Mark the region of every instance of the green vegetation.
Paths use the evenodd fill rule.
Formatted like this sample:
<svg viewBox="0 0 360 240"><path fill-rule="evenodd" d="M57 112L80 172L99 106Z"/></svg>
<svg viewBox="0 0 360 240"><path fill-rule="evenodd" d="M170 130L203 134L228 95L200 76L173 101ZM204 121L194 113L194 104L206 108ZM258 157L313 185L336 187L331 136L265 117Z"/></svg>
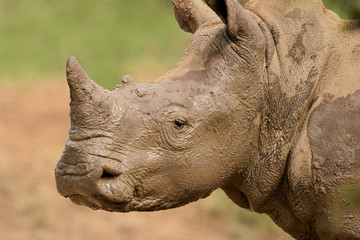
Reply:
<svg viewBox="0 0 360 240"><path fill-rule="evenodd" d="M183 32L179 29L173 15L171 1L157 0L148 1L138 0L96 0L92 1L78 0L31 0L0 0L0 80L22 81L27 78L34 79L38 77L63 77L67 57L71 55L76 56L91 77L106 87L111 88L120 81L122 75L129 73L134 75L138 72L164 71L172 66L181 55L189 39L190 35Z"/></svg>
<svg viewBox="0 0 360 240"><path fill-rule="evenodd" d="M335 12L341 17L344 19L360 19L360 0L323 0L324 4L330 9Z"/></svg>

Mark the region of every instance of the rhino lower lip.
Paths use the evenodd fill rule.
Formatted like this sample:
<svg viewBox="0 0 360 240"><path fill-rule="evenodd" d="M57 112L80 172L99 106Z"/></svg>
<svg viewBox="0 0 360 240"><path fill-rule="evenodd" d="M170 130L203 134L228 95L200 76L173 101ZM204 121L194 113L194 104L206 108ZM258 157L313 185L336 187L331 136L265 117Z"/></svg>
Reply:
<svg viewBox="0 0 360 240"><path fill-rule="evenodd" d="M87 197L79 194L72 194L74 195L69 195L68 198L73 202L79 205L82 205L87 206L95 210L103 209L109 211L124 211L127 202L113 202L103 198L102 196Z"/></svg>
<svg viewBox="0 0 360 240"><path fill-rule="evenodd" d="M95 210L100 209L101 207L101 205L97 202L99 201L94 201L94 199L89 200L89 198L79 194L73 194L68 196L71 201L79 205L84 205L89 207Z"/></svg>

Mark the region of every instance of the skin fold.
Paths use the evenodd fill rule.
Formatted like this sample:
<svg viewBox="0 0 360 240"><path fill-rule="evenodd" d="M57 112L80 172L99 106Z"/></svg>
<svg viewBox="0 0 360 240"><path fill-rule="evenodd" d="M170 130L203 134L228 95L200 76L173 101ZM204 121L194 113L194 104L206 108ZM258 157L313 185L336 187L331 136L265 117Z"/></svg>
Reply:
<svg viewBox="0 0 360 240"><path fill-rule="evenodd" d="M105 90L89 78L74 57L69 58L66 69L71 98L71 127L64 151L55 168L56 183L59 193L74 202L95 209L120 212L139 211L153 211L178 207L208 196L219 187L239 206L256 212L268 214L280 227L297 239L360 239L360 216L358 204L352 201L351 193L360 189L359 177L360 155L360 31L353 22L343 20L325 8L321 0L251 0L244 8L235 0L172 0L176 19L183 30L194 34L183 56L174 67L155 82L143 84L135 83L130 76L123 76L123 82L112 91Z"/></svg>

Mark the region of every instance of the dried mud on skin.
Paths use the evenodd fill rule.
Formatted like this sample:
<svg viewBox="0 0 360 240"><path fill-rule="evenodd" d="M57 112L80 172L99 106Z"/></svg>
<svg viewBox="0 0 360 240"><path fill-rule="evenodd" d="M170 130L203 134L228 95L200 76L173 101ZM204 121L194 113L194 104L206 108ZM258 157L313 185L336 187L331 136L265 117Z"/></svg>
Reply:
<svg viewBox="0 0 360 240"><path fill-rule="evenodd" d="M0 239L92 239L127 239L138 240L142 239L173 240L194 239L201 240L264 239L264 235L259 235L259 229L255 226L246 233L250 237L242 237L236 236L234 228L245 228L236 224L229 224L222 216L213 216L200 209L198 202L178 209L153 213L133 213L127 214L109 213L101 211L96 212L84 207L77 206L59 196L56 190L53 169L54 165L61 153L66 140L69 127L69 97L68 88L64 81L52 81L28 87L0 86ZM277 236L272 239L281 239Z"/></svg>

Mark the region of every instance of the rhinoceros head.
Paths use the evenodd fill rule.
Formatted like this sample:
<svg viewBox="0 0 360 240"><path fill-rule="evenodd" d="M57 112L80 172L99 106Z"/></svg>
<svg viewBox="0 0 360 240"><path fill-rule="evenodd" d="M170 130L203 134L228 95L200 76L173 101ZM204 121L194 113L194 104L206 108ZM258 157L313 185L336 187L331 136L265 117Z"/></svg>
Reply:
<svg viewBox="0 0 360 240"><path fill-rule="evenodd" d="M261 83L266 67L266 43L263 31L259 26L255 16L251 16L236 0L207 0L207 5L200 0L173 0L177 20L181 28L194 34L185 54L172 70L153 83L140 84L135 82L128 76L124 77L122 84L111 91L105 90L90 79L74 57L70 57L67 64L67 78L71 95L71 128L64 152L55 169L57 186L59 193L77 203L96 209L102 209L110 211L147 211L177 207L207 196L215 189L231 185L234 178L253 158L257 147L260 117L259 112L262 88Z"/></svg>

